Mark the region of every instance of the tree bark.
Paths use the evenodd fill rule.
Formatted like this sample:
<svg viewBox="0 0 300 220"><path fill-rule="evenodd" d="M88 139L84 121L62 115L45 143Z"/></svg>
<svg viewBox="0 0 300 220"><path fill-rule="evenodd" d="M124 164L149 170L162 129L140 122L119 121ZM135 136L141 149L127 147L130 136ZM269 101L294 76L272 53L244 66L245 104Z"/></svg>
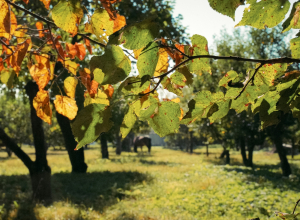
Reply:
<svg viewBox="0 0 300 220"><path fill-rule="evenodd" d="M292 146L291 153L292 159L294 159L295 151L295 142L294 138L291 138Z"/></svg>
<svg viewBox="0 0 300 220"><path fill-rule="evenodd" d="M118 133L116 136L116 153L117 155L121 155L122 150L121 141L121 137Z"/></svg>
<svg viewBox="0 0 300 220"><path fill-rule="evenodd" d="M226 150L225 154L226 156L226 164L230 164L230 154L229 150Z"/></svg>
<svg viewBox="0 0 300 220"><path fill-rule="evenodd" d="M72 167L72 173L86 173L87 169L87 165L84 161L84 149L83 147L76 151L74 149L76 148L77 144L74 138L74 136L71 129L70 122L68 118L56 112L56 117L64 138L66 148L68 152L69 157Z"/></svg>
<svg viewBox="0 0 300 220"><path fill-rule="evenodd" d="M273 126L273 140L281 162L281 167L283 175L284 176L288 176L292 173L291 170L289 163L287 159L285 150L282 144L282 130L283 128L282 123L283 123L282 121L277 125Z"/></svg>
<svg viewBox="0 0 300 220"><path fill-rule="evenodd" d="M109 154L108 150L107 141L106 135L107 134L103 133L100 135L101 147L101 152L103 160L104 158L109 159Z"/></svg>
<svg viewBox="0 0 300 220"><path fill-rule="evenodd" d="M190 134L190 144L189 149L190 153L193 153L193 131L191 131Z"/></svg>
<svg viewBox="0 0 300 220"><path fill-rule="evenodd" d="M206 154L208 158L209 155L209 145L207 143L206 148Z"/></svg>
<svg viewBox="0 0 300 220"><path fill-rule="evenodd" d="M51 169L48 165L46 157L47 151L42 123L43 123L41 119L36 115L36 111L33 106L33 100L39 90L37 84L31 81L30 80L25 87L27 95L28 95L30 100L31 116L31 122L34 141L34 145L36 154L36 161L29 166L29 170L31 179L33 194L33 199L40 202L44 201L44 202L48 203L52 201L51 185Z"/></svg>
<svg viewBox="0 0 300 220"><path fill-rule="evenodd" d="M247 166L248 166L249 163L248 162L246 151L245 145L245 141L243 137L240 138L240 143L241 153L244 165Z"/></svg>

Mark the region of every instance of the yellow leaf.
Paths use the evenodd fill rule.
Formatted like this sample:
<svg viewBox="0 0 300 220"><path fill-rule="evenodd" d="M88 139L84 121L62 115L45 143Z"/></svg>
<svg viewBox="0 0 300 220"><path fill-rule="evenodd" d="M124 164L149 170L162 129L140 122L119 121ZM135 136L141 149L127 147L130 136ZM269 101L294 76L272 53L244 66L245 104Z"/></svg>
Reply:
<svg viewBox="0 0 300 220"><path fill-rule="evenodd" d="M56 95L56 99L54 101L55 107L57 112L63 115L71 120L72 120L76 117L78 109L77 104L76 106L76 101L68 97L59 95Z"/></svg>
<svg viewBox="0 0 300 220"><path fill-rule="evenodd" d="M166 50L164 49L166 48L160 48L159 51L159 57L155 71L154 76L158 76L162 74L163 73L167 72L169 66L168 59L168 54Z"/></svg>
<svg viewBox="0 0 300 220"><path fill-rule="evenodd" d="M79 67L79 64L76 63L70 60L65 60L63 64L65 68L73 74L76 75L77 68Z"/></svg>
<svg viewBox="0 0 300 220"><path fill-rule="evenodd" d="M180 102L180 98L176 97L178 98L171 99L173 100L170 100L176 103L179 103Z"/></svg>
<svg viewBox="0 0 300 220"><path fill-rule="evenodd" d="M91 97L87 91L85 92L84 97L85 97L84 106L86 106L90 104L96 103L101 104L108 105L110 104L108 98L108 97L105 92L104 92L100 90L99 89L97 94L96 94L94 98L91 98Z"/></svg>
<svg viewBox="0 0 300 220"><path fill-rule="evenodd" d="M141 49L137 49L133 50L135 59L139 59L138 58L141 52L144 48L139 48Z"/></svg>
<svg viewBox="0 0 300 220"><path fill-rule="evenodd" d="M75 93L76 87L78 83L78 80L74 77L67 77L64 81L64 91L67 93L65 94L71 98L75 98Z"/></svg>
<svg viewBox="0 0 300 220"><path fill-rule="evenodd" d="M52 12L52 18L57 26L64 30L65 31L72 34L74 37L77 33L81 18L83 17L83 12L80 5L80 1L75 1L77 2L71 1L59 1L58 4L53 7Z"/></svg>
<svg viewBox="0 0 300 220"><path fill-rule="evenodd" d="M32 65L30 69L30 73L32 77L36 82L39 87L39 90L43 90L48 83L50 79L50 75L49 72L45 66L42 67L44 68L40 68L39 64L34 64L36 65Z"/></svg>
<svg viewBox="0 0 300 220"><path fill-rule="evenodd" d="M33 100L33 107L35 108L37 116L40 118L44 121L51 125L52 109L51 111L50 104L49 94L48 92L44 90L39 90L35 98Z"/></svg>
<svg viewBox="0 0 300 220"><path fill-rule="evenodd" d="M3 37L10 40L13 34L17 27L17 21L15 16L13 12L11 10L9 14L9 10L8 5L5 1L6 0L0 0L0 37Z"/></svg>
<svg viewBox="0 0 300 220"><path fill-rule="evenodd" d="M119 30L126 25L126 19L125 17L118 14L117 14L115 19L114 22L113 32L115 32Z"/></svg>

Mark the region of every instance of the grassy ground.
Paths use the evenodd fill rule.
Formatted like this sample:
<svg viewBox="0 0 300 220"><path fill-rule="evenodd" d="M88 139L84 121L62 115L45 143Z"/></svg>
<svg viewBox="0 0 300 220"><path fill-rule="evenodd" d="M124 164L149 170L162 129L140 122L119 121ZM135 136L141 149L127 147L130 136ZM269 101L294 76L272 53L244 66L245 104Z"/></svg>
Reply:
<svg viewBox="0 0 300 220"><path fill-rule="evenodd" d="M265 152L254 152L255 169L246 168L242 166L240 153L232 151L231 156L232 165L223 165L224 161L217 158L221 152L220 148L210 149L211 154L206 158L205 149L197 149L193 155L184 152L157 147L153 147L151 155L144 154L124 153L120 156L115 155L114 150L110 149L110 160L100 159L99 147L94 146L84 152L88 166L88 174L70 174L71 168L67 153L63 151L48 151L48 160L52 170L52 190L54 202L51 206L35 205L30 202L31 194L30 183L27 168L14 156L8 159L4 152L0 152L0 214L3 219L38 219L125 219L129 220L140 219L154 220L159 219L186 219L190 220L195 219L248 219L252 217L259 217L263 219L274 219L273 211L291 212L296 201L300 196L300 155L290 161L295 175L289 178L282 178L279 164L278 155ZM34 159L34 152L32 148L24 148L30 155Z"/></svg>

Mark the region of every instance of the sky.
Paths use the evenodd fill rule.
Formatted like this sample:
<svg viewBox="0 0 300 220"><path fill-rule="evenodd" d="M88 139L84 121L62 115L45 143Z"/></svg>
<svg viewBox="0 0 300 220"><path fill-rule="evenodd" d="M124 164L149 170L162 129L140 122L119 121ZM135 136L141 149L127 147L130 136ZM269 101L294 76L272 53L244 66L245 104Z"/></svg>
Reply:
<svg viewBox="0 0 300 220"><path fill-rule="evenodd" d="M236 11L235 17L235 21L231 18L227 16L223 15L212 9L209 5L208 0L176 0L174 15L182 14L183 18L182 22L183 26L188 27L187 31L190 35L197 34L201 35L207 38L208 42L208 46L210 49L213 44L213 35L220 35L220 31L224 26L228 31L228 33L232 32L236 24L242 19L243 11L247 6L243 5L238 7ZM296 0L290 0L291 7ZM244 28L242 27L236 27L239 28Z"/></svg>

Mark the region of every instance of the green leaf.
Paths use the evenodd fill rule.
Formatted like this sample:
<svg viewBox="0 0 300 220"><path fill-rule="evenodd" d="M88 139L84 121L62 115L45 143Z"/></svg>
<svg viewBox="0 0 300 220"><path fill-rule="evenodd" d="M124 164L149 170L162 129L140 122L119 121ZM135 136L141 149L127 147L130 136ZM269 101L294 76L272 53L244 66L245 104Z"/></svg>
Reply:
<svg viewBox="0 0 300 220"><path fill-rule="evenodd" d="M203 72L207 72L211 74L211 67L208 58L199 58L188 62L187 66L190 72L193 73L201 75ZM208 42L207 42L206 38L200 35L193 35L192 39L191 37L192 45L194 50L193 54L194 56L203 55L209 55L208 49L207 46Z"/></svg>
<svg viewBox="0 0 300 220"><path fill-rule="evenodd" d="M292 55L292 58L299 59L300 57L300 37L296 37L298 38L291 39L290 43L290 47Z"/></svg>
<svg viewBox="0 0 300 220"><path fill-rule="evenodd" d="M158 60L159 56L158 57L159 48L157 44L158 43L152 42L154 43L150 43L144 48L139 56L137 63L137 67L139 72L139 76L142 78L143 76L148 75L152 77L154 74Z"/></svg>
<svg viewBox="0 0 300 220"><path fill-rule="evenodd" d="M131 50L138 49L145 47L148 43L153 41L158 35L159 31L159 27L157 23L150 20L147 20L133 25L126 28L123 33L120 42L125 42L123 46L126 48Z"/></svg>
<svg viewBox="0 0 300 220"><path fill-rule="evenodd" d="M231 80L234 84L235 81L233 80L238 79L239 82L240 80L239 76L235 71L231 70L232 71L227 72L224 76L219 82L219 86L222 86L226 88L228 87L228 84Z"/></svg>
<svg viewBox="0 0 300 220"><path fill-rule="evenodd" d="M248 25L259 29L263 29L266 27L271 28L277 25L284 19L285 15L288 11L290 6L290 2L285 0L269 1L263 1L263 0L258 2L254 1L251 1L250 6L244 10L243 18L242 19L236 26L241 26Z"/></svg>
<svg viewBox="0 0 300 220"><path fill-rule="evenodd" d="M291 28L296 29L300 29L299 12L298 10L297 12L297 7L299 7L300 5L300 1L298 1L294 3L289 17L288 18L282 25L283 29L283 33L290 30Z"/></svg>
<svg viewBox="0 0 300 220"><path fill-rule="evenodd" d="M159 103L157 99L151 96L149 96L149 98L145 101L141 103L141 107L140 107L138 115L139 115L139 119L143 121L148 119L154 114L156 109L159 107ZM135 107L135 112L137 109L135 105Z"/></svg>
<svg viewBox="0 0 300 220"><path fill-rule="evenodd" d="M185 76L186 80L186 85L192 85L193 81L193 73L192 75L186 66L182 67L181 67L176 70L181 73Z"/></svg>
<svg viewBox="0 0 300 220"><path fill-rule="evenodd" d="M53 7L52 12L52 18L57 26L64 30L65 31L72 34L73 36L77 34L78 28L79 23L83 16L83 12L80 5L80 1L78 0L72 0L68 1L62 0L64 1L59 1L59 3Z"/></svg>
<svg viewBox="0 0 300 220"><path fill-rule="evenodd" d="M120 131L122 135L122 138L125 138L129 133L133 127L137 119L136 115L134 113L133 107L134 106L130 105L128 111L124 117L121 127L120 126Z"/></svg>
<svg viewBox="0 0 300 220"><path fill-rule="evenodd" d="M228 99L230 100L223 100L215 103L216 106L217 104L217 110L214 110L212 114L209 118L210 119L210 123L212 123L219 119L223 118L224 117L228 114L228 110L229 111L231 106L232 100Z"/></svg>
<svg viewBox="0 0 300 220"><path fill-rule="evenodd" d="M170 78L171 82L177 85L181 86L185 86L186 84L187 79L186 78L183 74L177 71L173 73Z"/></svg>
<svg viewBox="0 0 300 220"><path fill-rule="evenodd" d="M113 124L110 120L111 116L111 113L109 109L105 109L107 105L99 104L90 104L80 111L72 124L72 131L74 135L75 139L78 143L76 149L77 150L83 146L90 143L94 142L99 136L103 132L109 131Z"/></svg>
<svg viewBox="0 0 300 220"><path fill-rule="evenodd" d="M110 19L108 12L104 9L97 9L94 13L91 18L91 23L86 25L85 31L95 34L98 40L102 43L106 43L108 40L108 36L109 36L113 33L114 21Z"/></svg>
<svg viewBox="0 0 300 220"><path fill-rule="evenodd" d="M159 136L162 137L172 133L176 133L178 131L180 123L179 118L181 114L181 111L178 103L175 103L170 101L166 101L159 104L158 108L157 108L152 116L148 119L148 123Z"/></svg>
<svg viewBox="0 0 300 220"><path fill-rule="evenodd" d="M146 90L149 86L150 85L150 81L146 81L146 82L142 84L141 79L141 78L137 76L138 77L128 77L124 82L123 81L119 87L119 91L120 91L125 95L133 94L137 95L142 92Z"/></svg>
<svg viewBox="0 0 300 220"><path fill-rule="evenodd" d="M215 93L213 94L209 91L201 91L196 94L195 98L191 100L188 104L189 110L183 118L181 122L183 124L189 124L193 122L198 119L204 118L211 117L212 121L216 120L217 119L221 116L223 115L223 111L225 111L225 106L231 103L229 102L223 106L222 102L226 101L223 93L221 92ZM219 111L219 109L220 109L222 113L218 113L214 115L215 112Z"/></svg>
<svg viewBox="0 0 300 220"><path fill-rule="evenodd" d="M112 45L110 45L106 47L104 55L100 56L93 56L90 62L90 68L92 73L96 68L98 68L102 70L102 71L105 75L103 80L102 85L109 84L115 84L125 79L129 74L131 70L131 63L127 56L124 53L122 49L118 46Z"/></svg>
<svg viewBox="0 0 300 220"><path fill-rule="evenodd" d="M183 86L180 86L173 83L169 77L163 77L165 78L161 81L161 85L170 92L171 92L179 96L183 96L182 90L181 90Z"/></svg>
<svg viewBox="0 0 300 220"><path fill-rule="evenodd" d="M88 94L90 93L85 93L84 97L85 95L84 106L85 106L95 103L100 104L109 105L110 103L107 96L103 91L99 89L97 94L96 94L94 98L90 98L92 97Z"/></svg>
<svg viewBox="0 0 300 220"><path fill-rule="evenodd" d="M103 81L105 75L104 74L101 69L97 68L93 71L94 76L94 80L100 84L101 85Z"/></svg>
<svg viewBox="0 0 300 220"><path fill-rule="evenodd" d="M209 0L209 3L212 8L222 14L226 15L230 17L234 20L235 20L235 12L237 8L241 5L241 0L221 0L223 1L217 0Z"/></svg>
<svg viewBox="0 0 300 220"><path fill-rule="evenodd" d="M6 84L6 86L10 89L12 88L15 75L15 71L11 68L7 68L3 70L2 70L0 75L1 81L2 83Z"/></svg>

